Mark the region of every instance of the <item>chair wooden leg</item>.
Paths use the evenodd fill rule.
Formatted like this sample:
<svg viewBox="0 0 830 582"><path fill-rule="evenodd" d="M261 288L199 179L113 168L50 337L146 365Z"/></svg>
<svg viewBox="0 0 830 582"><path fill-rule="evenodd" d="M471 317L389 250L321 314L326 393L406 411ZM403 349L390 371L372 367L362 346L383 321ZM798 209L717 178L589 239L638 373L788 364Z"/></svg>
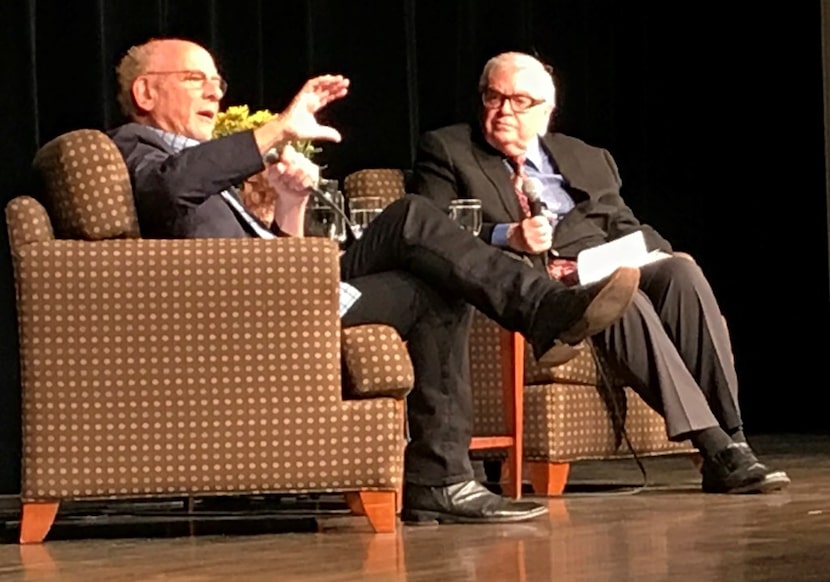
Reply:
<svg viewBox="0 0 830 582"><path fill-rule="evenodd" d="M502 465L502 472L500 482L503 496L519 499L521 495L522 484L521 483L522 476L521 469L522 465L516 454L515 449L511 447L507 451L507 457L505 461ZM517 476L516 470L520 471Z"/></svg>
<svg viewBox="0 0 830 582"><path fill-rule="evenodd" d="M352 511L358 515L365 515L376 533L395 533L397 524L397 499L398 495L396 491L358 491L345 493L347 504Z"/></svg>
<svg viewBox="0 0 830 582"><path fill-rule="evenodd" d="M359 492L346 492L344 495L346 503L348 507L352 514L361 516L365 515L365 512L359 496Z"/></svg>
<svg viewBox="0 0 830 582"><path fill-rule="evenodd" d="M507 451L508 455L502 471L502 490L504 495L518 499L522 496L522 482L524 427L524 412L523 408L524 396L524 339L521 334L501 329L500 334L501 373L503 403L508 433L513 440Z"/></svg>
<svg viewBox="0 0 830 582"><path fill-rule="evenodd" d="M19 541L21 544L40 543L44 540L54 522L59 506L59 502L24 502L22 505Z"/></svg>
<svg viewBox="0 0 830 582"><path fill-rule="evenodd" d="M570 464L566 463L530 462L526 465L528 466L529 478L535 494L549 496L557 496L563 493L567 480Z"/></svg>

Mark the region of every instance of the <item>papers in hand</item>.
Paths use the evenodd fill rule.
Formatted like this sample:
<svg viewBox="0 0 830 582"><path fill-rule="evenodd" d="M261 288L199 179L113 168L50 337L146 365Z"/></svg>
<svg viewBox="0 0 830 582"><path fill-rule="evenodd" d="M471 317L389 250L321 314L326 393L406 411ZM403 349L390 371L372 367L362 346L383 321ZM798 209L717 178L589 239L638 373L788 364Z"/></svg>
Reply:
<svg viewBox="0 0 830 582"><path fill-rule="evenodd" d="M580 252L577 257L577 270L580 284L588 284L599 280L609 275L620 266L628 266L639 267L672 256L662 251L656 250L648 252L642 232L637 231L613 241Z"/></svg>

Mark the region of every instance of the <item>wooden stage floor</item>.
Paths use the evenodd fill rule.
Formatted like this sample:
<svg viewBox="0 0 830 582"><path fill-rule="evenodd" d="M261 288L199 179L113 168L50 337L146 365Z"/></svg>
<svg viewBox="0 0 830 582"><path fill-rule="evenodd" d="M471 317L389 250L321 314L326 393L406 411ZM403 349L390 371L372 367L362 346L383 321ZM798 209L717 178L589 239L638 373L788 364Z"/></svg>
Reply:
<svg viewBox="0 0 830 582"><path fill-rule="evenodd" d="M830 435L775 435L751 439L762 460L788 472L793 482L788 490L776 494L745 496L705 495L699 492L699 479L688 458L644 459L650 486L640 492L627 486L641 485L642 477L634 461L590 462L573 465L570 491L562 498L548 499L549 516L521 524L400 527L397 534L373 534L364 518L347 515L340 497L253 499L244 507L199 508L193 517L182 513L181 504L75 504L64 509L45 544L19 547L15 542L16 500L0 499L4 537L0 546L0 581L229 582L268 581L332 582L337 581L589 581L830 581ZM616 485L617 490L607 491L603 485Z"/></svg>

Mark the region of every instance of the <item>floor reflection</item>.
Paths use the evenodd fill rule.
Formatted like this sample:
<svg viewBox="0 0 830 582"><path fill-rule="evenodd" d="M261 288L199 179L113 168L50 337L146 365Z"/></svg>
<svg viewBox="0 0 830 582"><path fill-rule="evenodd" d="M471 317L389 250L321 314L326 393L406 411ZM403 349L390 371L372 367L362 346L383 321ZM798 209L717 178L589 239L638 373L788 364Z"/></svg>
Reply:
<svg viewBox="0 0 830 582"><path fill-rule="evenodd" d="M546 500L551 512L546 518L518 524L400 527L396 534L373 534L366 519L347 515L343 501L335 496L301 500L263 499L245 507L200 506L194 514L181 515L181 508L141 506L128 515L103 506L86 515L74 507L60 519L45 545L0 544L0 581L79 582L114 580L121 582L176 582L289 580L307 582L368 580L388 582L455 581L494 582L556 580L602 582L629 580L646 581L718 581L829 580L830 561L825 552L830 542L830 441L817 452L786 450L777 457L776 464L787 469L794 481L790 489L779 494L746 496L704 495L690 478L687 465L651 461L653 487L633 495L602 493ZM584 477L589 480L622 469L609 464Z"/></svg>

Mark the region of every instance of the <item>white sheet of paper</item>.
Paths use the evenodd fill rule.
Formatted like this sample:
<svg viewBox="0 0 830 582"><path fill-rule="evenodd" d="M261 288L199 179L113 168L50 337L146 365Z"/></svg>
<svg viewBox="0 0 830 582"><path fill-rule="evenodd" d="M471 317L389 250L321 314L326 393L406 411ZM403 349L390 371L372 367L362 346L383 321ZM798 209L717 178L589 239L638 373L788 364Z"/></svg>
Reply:
<svg viewBox="0 0 830 582"><path fill-rule="evenodd" d="M669 257L667 253L657 250L648 252L642 232L637 231L613 241L580 252L577 257L577 270L580 283L585 284L597 281L609 275L617 268L621 266L628 266L639 267Z"/></svg>

